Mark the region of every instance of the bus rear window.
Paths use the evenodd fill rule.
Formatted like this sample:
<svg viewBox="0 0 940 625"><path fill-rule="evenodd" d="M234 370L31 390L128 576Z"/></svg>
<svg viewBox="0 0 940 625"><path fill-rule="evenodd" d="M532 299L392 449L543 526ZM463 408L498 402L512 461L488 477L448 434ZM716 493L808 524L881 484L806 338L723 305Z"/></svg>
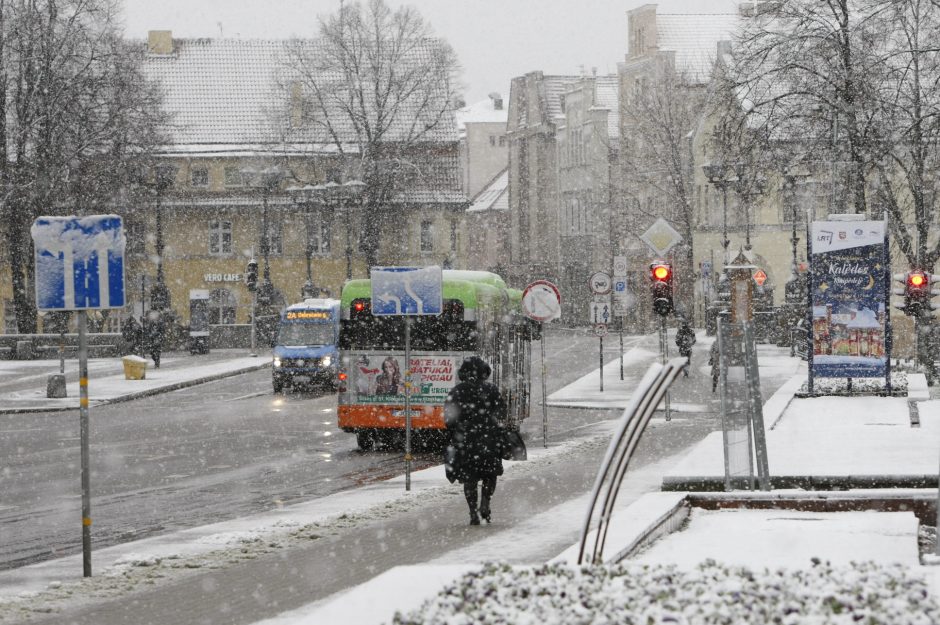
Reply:
<svg viewBox="0 0 940 625"><path fill-rule="evenodd" d="M479 339L475 321L464 321L461 314L458 320L449 315L413 317L411 339L411 349L417 351L472 351L478 348ZM358 318L342 321L340 335L340 349L351 350L405 350L405 317L374 317L370 315L363 315Z"/></svg>

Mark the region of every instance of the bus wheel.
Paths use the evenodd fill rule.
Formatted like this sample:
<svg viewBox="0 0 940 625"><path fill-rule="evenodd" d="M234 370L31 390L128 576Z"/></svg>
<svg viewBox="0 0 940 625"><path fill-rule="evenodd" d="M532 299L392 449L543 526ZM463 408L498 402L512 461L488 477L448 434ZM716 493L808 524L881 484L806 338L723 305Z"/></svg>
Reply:
<svg viewBox="0 0 940 625"><path fill-rule="evenodd" d="M359 448L364 451L368 451L373 449L375 445L376 439L374 431L366 429L368 430L360 430L356 432L357 442Z"/></svg>
<svg viewBox="0 0 940 625"><path fill-rule="evenodd" d="M283 382L277 379L273 379L273 391L275 394L279 394L283 392L284 384Z"/></svg>

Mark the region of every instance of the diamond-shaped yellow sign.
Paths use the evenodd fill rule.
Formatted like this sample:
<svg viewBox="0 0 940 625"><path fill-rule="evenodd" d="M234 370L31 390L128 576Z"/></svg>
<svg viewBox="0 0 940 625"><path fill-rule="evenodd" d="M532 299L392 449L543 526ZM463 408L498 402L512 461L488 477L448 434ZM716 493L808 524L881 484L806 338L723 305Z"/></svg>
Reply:
<svg viewBox="0 0 940 625"><path fill-rule="evenodd" d="M640 238L658 255L663 256L673 247L677 244L682 241L682 237L664 218L659 218L649 229L642 234Z"/></svg>

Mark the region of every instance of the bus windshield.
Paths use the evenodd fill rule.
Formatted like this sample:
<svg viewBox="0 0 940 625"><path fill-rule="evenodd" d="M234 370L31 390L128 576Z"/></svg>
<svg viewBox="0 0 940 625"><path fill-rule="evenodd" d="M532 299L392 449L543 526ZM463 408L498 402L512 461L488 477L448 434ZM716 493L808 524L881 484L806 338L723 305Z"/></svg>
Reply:
<svg viewBox="0 0 940 625"><path fill-rule="evenodd" d="M302 323L282 322L279 328L276 344L284 346L304 346L333 344L335 340L334 333L334 325L330 323Z"/></svg>

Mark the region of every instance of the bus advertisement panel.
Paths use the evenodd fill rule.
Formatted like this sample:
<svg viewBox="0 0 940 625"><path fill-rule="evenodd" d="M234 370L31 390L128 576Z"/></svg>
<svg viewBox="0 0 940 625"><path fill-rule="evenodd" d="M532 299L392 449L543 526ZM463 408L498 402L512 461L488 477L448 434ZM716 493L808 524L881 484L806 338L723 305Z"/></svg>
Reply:
<svg viewBox="0 0 940 625"><path fill-rule="evenodd" d="M353 396L349 398L349 403L366 405L404 402L404 368L405 356L403 352L359 352L349 355L354 362L350 370L351 382L350 386ZM465 355L461 353L450 354L434 353L430 354L411 354L411 365L413 384L411 399L413 404L443 405L449 392L457 383L456 373Z"/></svg>

